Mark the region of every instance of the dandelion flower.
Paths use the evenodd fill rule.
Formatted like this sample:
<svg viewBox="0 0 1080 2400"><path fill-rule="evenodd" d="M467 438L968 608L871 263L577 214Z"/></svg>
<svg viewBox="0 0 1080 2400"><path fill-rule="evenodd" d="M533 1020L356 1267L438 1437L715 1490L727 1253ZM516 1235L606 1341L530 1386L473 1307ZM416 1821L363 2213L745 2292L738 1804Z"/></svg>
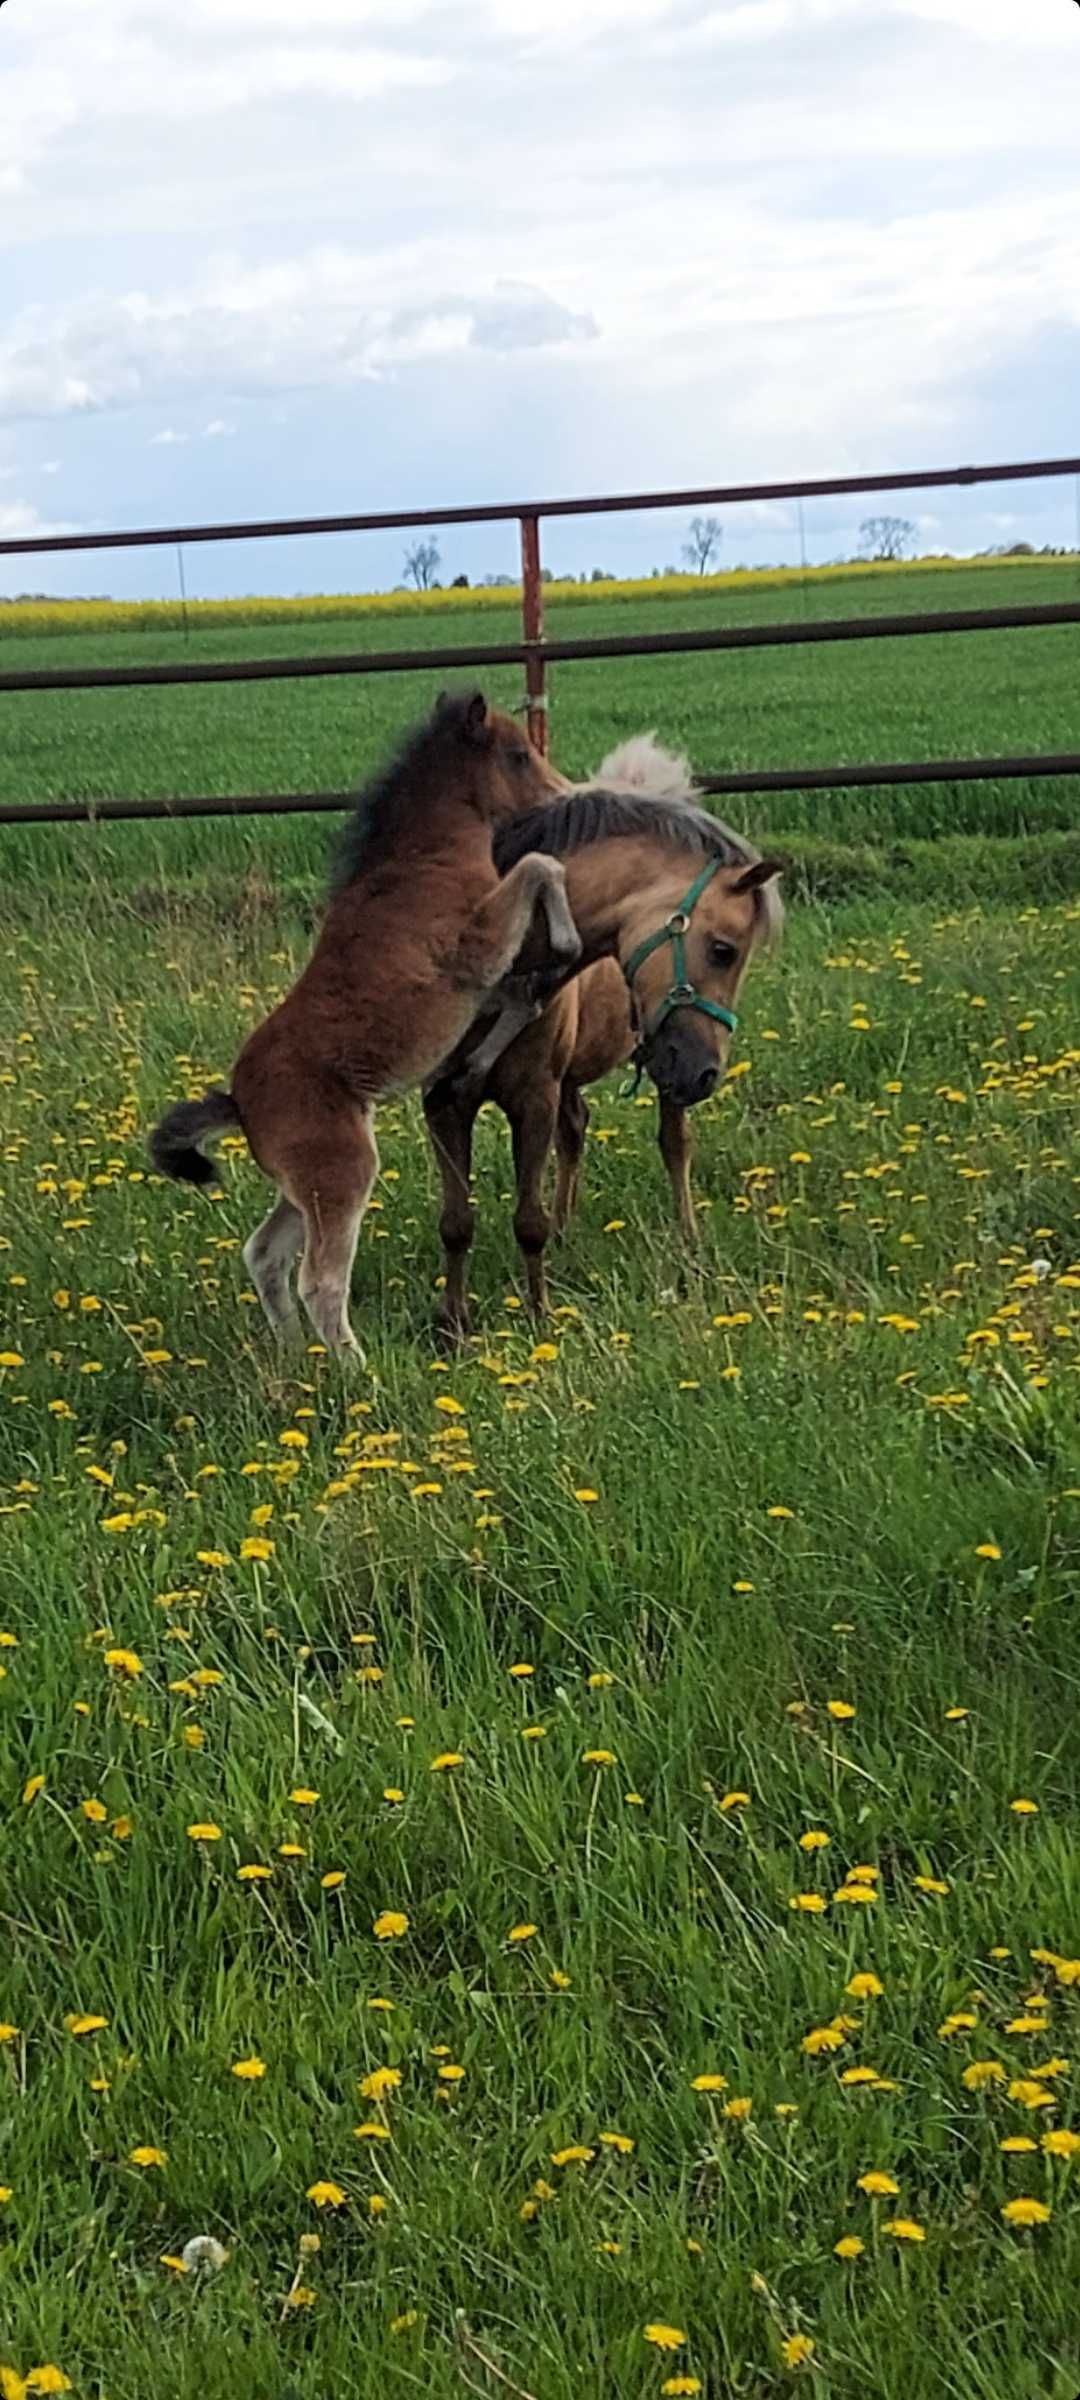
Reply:
<svg viewBox="0 0 1080 2400"><path fill-rule="evenodd" d="M659 2349L672 2351L684 2346L688 2337L683 2330L661 2322L654 2322L644 2326L643 2339Z"/></svg>
<svg viewBox="0 0 1080 2400"><path fill-rule="evenodd" d="M834 2246L834 2255L844 2261L854 2260L864 2254L865 2244L858 2236L850 2235L840 2239Z"/></svg>
<svg viewBox="0 0 1080 2400"><path fill-rule="evenodd" d="M1002 2083L1007 2080L1006 2069L998 2060L979 2060L971 2062L963 2071L961 2081L968 2091L975 2091L994 2083Z"/></svg>
<svg viewBox="0 0 1080 2400"><path fill-rule="evenodd" d="M233 2076L240 2080L250 2081L261 2080L267 2072L265 2062L255 2054L233 2063L230 2070Z"/></svg>
<svg viewBox="0 0 1080 2400"><path fill-rule="evenodd" d="M1021 2227L1041 2226L1049 2222L1052 2213L1050 2207L1035 2198L1020 2196L1008 2202L1001 2209L1002 2218L1009 2225Z"/></svg>
<svg viewBox="0 0 1080 2400"><path fill-rule="evenodd" d="M71 2392L74 2387L67 2375L55 2364L47 2363L30 2369L25 2379L26 2391L41 2394L59 2394Z"/></svg>
<svg viewBox="0 0 1080 2400"><path fill-rule="evenodd" d="M797 2333L785 2339L782 2344L782 2352L785 2364L792 2369L797 2369L807 2364L814 2355L815 2344L812 2338L802 2333Z"/></svg>
<svg viewBox="0 0 1080 2400"><path fill-rule="evenodd" d="M465 1762L463 1754L453 1751L447 1751L439 1754L430 1762L430 1771L434 1773L445 1772L456 1768Z"/></svg>
<svg viewBox="0 0 1080 2400"><path fill-rule="evenodd" d="M1080 2150L1080 2135L1069 2129L1062 2128L1049 2131L1042 2136L1042 2149L1050 2156L1069 2159L1077 2155Z"/></svg>
<svg viewBox="0 0 1080 2400"><path fill-rule="evenodd" d="M293 1804L306 1807L314 1806L318 1802L320 1795L318 1791L307 1787L295 1787L290 1791L289 1798Z"/></svg>
<svg viewBox="0 0 1080 2400"><path fill-rule="evenodd" d="M1009 1804L1012 1813L1025 1816L1039 1813L1038 1803L1026 1797L1018 1797Z"/></svg>
<svg viewBox="0 0 1080 2400"><path fill-rule="evenodd" d="M812 1891L792 1893L789 1897L789 1907L792 1911L814 1914L825 1913L828 1903L822 1894Z"/></svg>
<svg viewBox="0 0 1080 2400"><path fill-rule="evenodd" d="M667 2377L660 2387L662 2394L667 2395L669 2400L675 2400L678 2395L680 2400L693 2400L693 2396L701 2394L703 2387L701 2380L696 2375L679 2375ZM617 2252L622 2246L612 2244L611 2248Z"/></svg>
<svg viewBox="0 0 1080 2400"><path fill-rule="evenodd" d="M344 2205L347 2197L345 2191L334 2181L317 2181L307 2188L305 2196L314 2206L320 2209L340 2207Z"/></svg>
<svg viewBox="0 0 1080 2400"><path fill-rule="evenodd" d="M580 1503L586 1505L596 1503L599 1498L598 1491L589 1487L579 1487L574 1490L573 1496Z"/></svg>
<svg viewBox="0 0 1080 2400"><path fill-rule="evenodd" d="M152 2145L138 2145L129 2154L129 2162L143 2169L161 2169L167 2164L167 2153Z"/></svg>
<svg viewBox="0 0 1080 2400"><path fill-rule="evenodd" d="M376 1938L382 1941L401 1937L408 1931L409 1919L405 1913L391 1910L384 1910L374 1919L373 1930Z"/></svg>
<svg viewBox="0 0 1080 2400"><path fill-rule="evenodd" d="M894 2197L899 2195L899 2185L891 2175L884 2171L870 2170L857 2179L857 2188L869 2197Z"/></svg>
<svg viewBox="0 0 1080 2400"><path fill-rule="evenodd" d="M187 1826L188 1837L195 1843L214 1843L221 1839L221 1829L212 1822L200 1822Z"/></svg>
<svg viewBox="0 0 1080 2400"><path fill-rule="evenodd" d="M804 2053L810 2057L833 2053L843 2045L846 2035L842 2028L835 2024L812 2029L803 2039L801 2047Z"/></svg>
<svg viewBox="0 0 1080 2400"><path fill-rule="evenodd" d="M65 2016L64 2023L67 2030L73 2037L80 2038L107 2029L109 2021L105 2016L89 2014L72 2013Z"/></svg>
<svg viewBox="0 0 1080 2400"><path fill-rule="evenodd" d="M1002 1558L1002 1552L999 1546L992 1542L984 1542L975 1547L974 1554L978 1558L999 1563Z"/></svg>
<svg viewBox="0 0 1080 2400"><path fill-rule="evenodd" d="M806 1830L799 1838L799 1847L805 1852L812 1852L829 1846L831 1841L829 1833L821 1829L810 1828Z"/></svg>
<svg viewBox="0 0 1080 2400"><path fill-rule="evenodd" d="M1008 2155L1031 2154L1037 2154L1038 2144L1028 2136L1011 2136L1002 2140L999 2145L1001 2152Z"/></svg>
<svg viewBox="0 0 1080 2400"><path fill-rule="evenodd" d="M847 1995L856 2000L883 1997L884 1987L878 1976L871 1971L863 1971L852 1977L845 1988Z"/></svg>
<svg viewBox="0 0 1080 2400"><path fill-rule="evenodd" d="M269 1865L253 1862L239 1866L236 1878L242 1882L252 1882L271 1879L273 1871Z"/></svg>
<svg viewBox="0 0 1080 2400"><path fill-rule="evenodd" d="M328 1891L337 1890L343 1886L346 1879L345 1871L333 1870L322 1876L321 1881L321 1889Z"/></svg>
<svg viewBox="0 0 1080 2400"><path fill-rule="evenodd" d="M1008 2087L1008 2098L1031 2111L1055 2106L1053 2092L1047 2091L1039 2081L1020 2078L1010 2083Z"/></svg>
<svg viewBox="0 0 1080 2400"><path fill-rule="evenodd" d="M15 2041L19 2034L19 2028L13 2024L6 2022L0 2022L0 2046Z"/></svg>
<svg viewBox="0 0 1080 2400"><path fill-rule="evenodd" d="M853 1704L839 1699L829 1699L826 1704L828 1712L836 1722L848 1722L856 1716L856 1710Z"/></svg>
<svg viewBox="0 0 1080 2400"><path fill-rule="evenodd" d="M888 2220L883 2226L883 2230L898 2240L916 2244L924 2242L926 2238L925 2230L914 2220L903 2218Z"/></svg>
<svg viewBox="0 0 1080 2400"><path fill-rule="evenodd" d="M560 2168L576 2163L589 2164L595 2156L595 2150L583 2144L570 2144L551 2155L551 2162L555 2167Z"/></svg>
<svg viewBox="0 0 1080 2400"><path fill-rule="evenodd" d="M728 1813L748 1807L751 1803L751 1797L749 1793L741 1790L735 1790L727 1793L722 1797L718 1805L721 1813Z"/></svg>
<svg viewBox="0 0 1080 2400"><path fill-rule="evenodd" d="M39 1774L31 1777L24 1786L22 1794L22 1804L28 1808L45 1787L46 1779L44 1775Z"/></svg>
<svg viewBox="0 0 1080 2400"><path fill-rule="evenodd" d="M143 1674L143 1662L133 1650L121 1648L114 1648L104 1651L104 1662L109 1668L132 1679L136 1679Z"/></svg>
<svg viewBox="0 0 1080 2400"><path fill-rule="evenodd" d="M362 2081L359 2086L361 2096L377 2102L383 2099L385 2095L400 2088L402 2080L400 2069L388 2066L382 2066L371 2071Z"/></svg>
<svg viewBox="0 0 1080 2400"><path fill-rule="evenodd" d="M948 1895L950 1888L948 1883L939 1879L924 1875L916 1875L913 1879L914 1888L924 1894L943 1897Z"/></svg>
<svg viewBox="0 0 1080 2400"><path fill-rule="evenodd" d="M606 1749L600 1748L585 1751L582 1755L582 1762L600 1767L614 1765L616 1761L616 1754Z"/></svg>
<svg viewBox="0 0 1080 2400"><path fill-rule="evenodd" d="M691 2089L700 2092L714 2093L726 2090L728 2086L727 2078L722 2075L713 2073L701 2073L692 2080Z"/></svg>
<svg viewBox="0 0 1080 2400"><path fill-rule="evenodd" d="M355 2138L386 2142L391 2142L392 2136L389 2127L377 2120L369 2120L353 2128Z"/></svg>
<svg viewBox="0 0 1080 2400"><path fill-rule="evenodd" d="M521 1943L530 1939L538 1933L538 1928L534 1923L525 1922L516 1925L511 1928L506 1938L511 1943Z"/></svg>
<svg viewBox="0 0 1080 2400"><path fill-rule="evenodd" d="M599 2134L598 2139L599 2143L625 2156L631 2155L636 2145L632 2138L615 2131L604 2131Z"/></svg>

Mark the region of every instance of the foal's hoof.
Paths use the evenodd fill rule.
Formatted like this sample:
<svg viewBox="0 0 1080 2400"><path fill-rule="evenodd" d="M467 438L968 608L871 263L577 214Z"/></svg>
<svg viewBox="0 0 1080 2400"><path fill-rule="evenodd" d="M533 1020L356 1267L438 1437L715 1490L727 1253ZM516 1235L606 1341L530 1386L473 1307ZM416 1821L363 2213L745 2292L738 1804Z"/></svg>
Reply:
<svg viewBox="0 0 1080 2400"><path fill-rule="evenodd" d="M456 1310L441 1304L436 1313L436 1333L439 1343L446 1348L459 1348L468 1338L472 1328L468 1309Z"/></svg>

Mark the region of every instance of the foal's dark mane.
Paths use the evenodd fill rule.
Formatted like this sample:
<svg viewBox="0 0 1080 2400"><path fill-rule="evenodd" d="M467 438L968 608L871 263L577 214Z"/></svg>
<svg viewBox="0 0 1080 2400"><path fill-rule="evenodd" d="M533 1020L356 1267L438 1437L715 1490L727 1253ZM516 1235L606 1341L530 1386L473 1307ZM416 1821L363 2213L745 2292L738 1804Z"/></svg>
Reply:
<svg viewBox="0 0 1080 2400"><path fill-rule="evenodd" d="M362 874L366 875L392 853L406 825L413 828L428 791L436 789L435 770L440 784L460 766L462 721L469 700L444 697L430 715L410 729L391 758L363 788L332 852L330 871L330 899L336 898Z"/></svg>

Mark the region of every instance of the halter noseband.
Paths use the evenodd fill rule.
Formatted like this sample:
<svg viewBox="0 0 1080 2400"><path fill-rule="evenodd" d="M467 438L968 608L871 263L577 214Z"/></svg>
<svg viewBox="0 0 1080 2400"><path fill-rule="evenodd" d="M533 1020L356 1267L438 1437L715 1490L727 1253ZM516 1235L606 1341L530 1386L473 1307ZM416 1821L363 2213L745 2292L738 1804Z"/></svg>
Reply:
<svg viewBox="0 0 1080 2400"><path fill-rule="evenodd" d="M672 947L673 982L663 998L650 1026L641 1021L642 1044L651 1039L675 1009L687 1006L721 1023L731 1033L736 1032L738 1020L734 1011L701 995L687 978L684 939L695 907L723 862L718 856L707 862L670 916L660 928L637 945L622 970L635 1006L634 980L642 964L659 947L670 940Z"/></svg>

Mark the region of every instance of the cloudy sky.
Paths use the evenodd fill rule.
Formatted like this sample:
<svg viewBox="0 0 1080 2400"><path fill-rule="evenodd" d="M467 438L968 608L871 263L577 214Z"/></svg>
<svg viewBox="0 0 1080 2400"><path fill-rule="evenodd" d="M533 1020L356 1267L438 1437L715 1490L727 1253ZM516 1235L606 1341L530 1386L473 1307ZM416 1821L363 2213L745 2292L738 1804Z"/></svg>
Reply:
<svg viewBox="0 0 1080 2400"><path fill-rule="evenodd" d="M0 533L407 506L1080 452L1080 9L1075 0L466 0L8 0L0 9ZM191 589L354 588L398 579L399 538L342 539L188 554ZM926 547L1075 537L1075 494L1042 485L911 501ZM682 524L635 519L550 529L548 563L636 571L677 556ZM172 589L169 553L63 561L0 560L0 589ZM725 558L795 556L790 511L725 512ZM510 528L445 535L443 574L511 568ZM850 547L861 506L807 511L811 556Z"/></svg>

